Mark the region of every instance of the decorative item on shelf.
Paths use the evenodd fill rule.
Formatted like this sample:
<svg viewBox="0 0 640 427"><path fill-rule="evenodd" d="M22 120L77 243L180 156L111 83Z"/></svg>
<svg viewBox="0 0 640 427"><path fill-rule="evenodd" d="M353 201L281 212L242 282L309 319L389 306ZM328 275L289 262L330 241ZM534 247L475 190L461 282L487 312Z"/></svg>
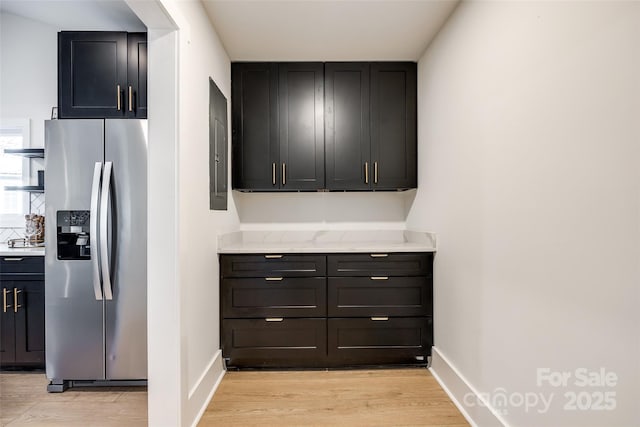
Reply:
<svg viewBox="0 0 640 427"><path fill-rule="evenodd" d="M25 217L25 228L26 246L36 246L44 244L44 236L45 220L44 216L36 214L26 214Z"/></svg>

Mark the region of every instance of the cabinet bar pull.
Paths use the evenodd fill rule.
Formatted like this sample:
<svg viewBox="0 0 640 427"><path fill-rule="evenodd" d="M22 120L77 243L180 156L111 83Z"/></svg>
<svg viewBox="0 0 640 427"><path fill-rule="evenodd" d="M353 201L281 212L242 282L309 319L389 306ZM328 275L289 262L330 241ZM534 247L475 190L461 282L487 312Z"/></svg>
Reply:
<svg viewBox="0 0 640 427"><path fill-rule="evenodd" d="M373 280L387 280L390 278L387 276L371 276L370 279Z"/></svg>
<svg viewBox="0 0 640 427"><path fill-rule="evenodd" d="M365 184L368 184L369 182L369 177L368 162L365 162L364 168L365 172Z"/></svg>
<svg viewBox="0 0 640 427"><path fill-rule="evenodd" d="M117 85L117 111L120 111L121 109L121 89L120 85Z"/></svg>
<svg viewBox="0 0 640 427"><path fill-rule="evenodd" d="M374 184L377 184L378 182L378 163L376 160L374 163Z"/></svg>
<svg viewBox="0 0 640 427"><path fill-rule="evenodd" d="M282 184L283 186L286 185L286 165L284 162L282 165Z"/></svg>
<svg viewBox="0 0 640 427"><path fill-rule="evenodd" d="M268 281L282 281L283 279L283 277L266 277L265 280Z"/></svg>
<svg viewBox="0 0 640 427"><path fill-rule="evenodd" d="M7 304L7 294L10 292L5 288L4 287L2 292L3 294L3 312L5 313L7 312L7 308L11 307L11 306Z"/></svg>
<svg viewBox="0 0 640 427"><path fill-rule="evenodd" d="M132 86L129 86L128 89L128 95L129 111L132 112L133 110L133 101Z"/></svg>
<svg viewBox="0 0 640 427"><path fill-rule="evenodd" d="M279 254L277 255L264 255L264 258L267 259L279 259L283 257L283 255Z"/></svg>
<svg viewBox="0 0 640 427"><path fill-rule="evenodd" d="M24 259L20 257L18 258L3 258L4 261L21 261Z"/></svg>
<svg viewBox="0 0 640 427"><path fill-rule="evenodd" d="M369 255L373 258L379 258L388 257L388 254L384 253L374 253Z"/></svg>
<svg viewBox="0 0 640 427"><path fill-rule="evenodd" d="M276 185L276 162L272 163L272 184L275 185Z"/></svg>
<svg viewBox="0 0 640 427"><path fill-rule="evenodd" d="M14 288L14 313L17 313L19 308L22 307L18 302L18 294L22 292L23 291L16 289L18 288Z"/></svg>
<svg viewBox="0 0 640 427"><path fill-rule="evenodd" d="M374 321L387 321L390 319L386 316L382 317L371 317L371 320Z"/></svg>
<svg viewBox="0 0 640 427"><path fill-rule="evenodd" d="M283 318L266 318L265 321L270 322L282 322L283 320Z"/></svg>

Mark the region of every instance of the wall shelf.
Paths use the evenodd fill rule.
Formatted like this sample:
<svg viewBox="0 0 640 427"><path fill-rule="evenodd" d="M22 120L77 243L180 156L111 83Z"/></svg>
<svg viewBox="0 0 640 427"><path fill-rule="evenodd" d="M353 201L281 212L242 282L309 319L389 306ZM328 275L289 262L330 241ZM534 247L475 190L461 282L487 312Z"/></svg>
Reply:
<svg viewBox="0 0 640 427"><path fill-rule="evenodd" d="M40 193L44 192L44 186L6 186L5 185L4 190L9 191L24 191L36 193Z"/></svg>
<svg viewBox="0 0 640 427"><path fill-rule="evenodd" d="M26 148L24 149L4 149L5 154L17 155L29 158L44 158L44 148Z"/></svg>

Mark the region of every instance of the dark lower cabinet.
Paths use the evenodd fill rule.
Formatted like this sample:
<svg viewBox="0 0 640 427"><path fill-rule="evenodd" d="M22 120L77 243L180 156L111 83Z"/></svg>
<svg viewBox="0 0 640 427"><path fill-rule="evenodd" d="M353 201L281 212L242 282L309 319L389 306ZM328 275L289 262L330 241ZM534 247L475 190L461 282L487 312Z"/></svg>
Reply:
<svg viewBox="0 0 640 427"><path fill-rule="evenodd" d="M226 359L228 367L251 367L255 368L264 367L278 368L297 367L315 367L324 365L327 352L327 322L325 318L306 318L300 319L278 318L267 318L263 319L224 319L223 324L222 343L223 355Z"/></svg>
<svg viewBox="0 0 640 427"><path fill-rule="evenodd" d="M270 254L220 255L221 271L221 324L222 352L229 368L309 368L399 364L426 365L433 341L433 324L432 253L394 253L388 254Z"/></svg>
<svg viewBox="0 0 640 427"><path fill-rule="evenodd" d="M44 257L1 257L0 262L0 289L2 301L0 336L0 368L45 368L45 333L44 310Z"/></svg>
<svg viewBox="0 0 640 427"><path fill-rule="evenodd" d="M328 323L328 356L330 365L348 366L357 365L402 364L417 364L426 363L427 357L431 355L432 337L432 317L402 318L372 317L370 318L329 318Z"/></svg>

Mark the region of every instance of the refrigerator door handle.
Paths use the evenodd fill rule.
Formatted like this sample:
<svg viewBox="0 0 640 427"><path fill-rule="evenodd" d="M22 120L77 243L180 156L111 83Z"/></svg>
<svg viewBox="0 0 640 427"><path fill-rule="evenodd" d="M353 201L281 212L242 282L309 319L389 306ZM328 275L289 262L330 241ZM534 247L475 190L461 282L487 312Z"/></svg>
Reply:
<svg viewBox="0 0 640 427"><path fill-rule="evenodd" d="M98 213L102 171L102 162L96 162L95 164L93 177L90 207L90 234L91 238L90 247L90 255L92 266L92 281L96 300L102 300L103 298L101 286L101 275L98 248Z"/></svg>
<svg viewBox="0 0 640 427"><path fill-rule="evenodd" d="M110 269L110 260L108 244L108 225L109 203L111 187L112 162L105 162L101 192L100 205L100 258L102 269L102 280L105 300L112 300L113 298Z"/></svg>

